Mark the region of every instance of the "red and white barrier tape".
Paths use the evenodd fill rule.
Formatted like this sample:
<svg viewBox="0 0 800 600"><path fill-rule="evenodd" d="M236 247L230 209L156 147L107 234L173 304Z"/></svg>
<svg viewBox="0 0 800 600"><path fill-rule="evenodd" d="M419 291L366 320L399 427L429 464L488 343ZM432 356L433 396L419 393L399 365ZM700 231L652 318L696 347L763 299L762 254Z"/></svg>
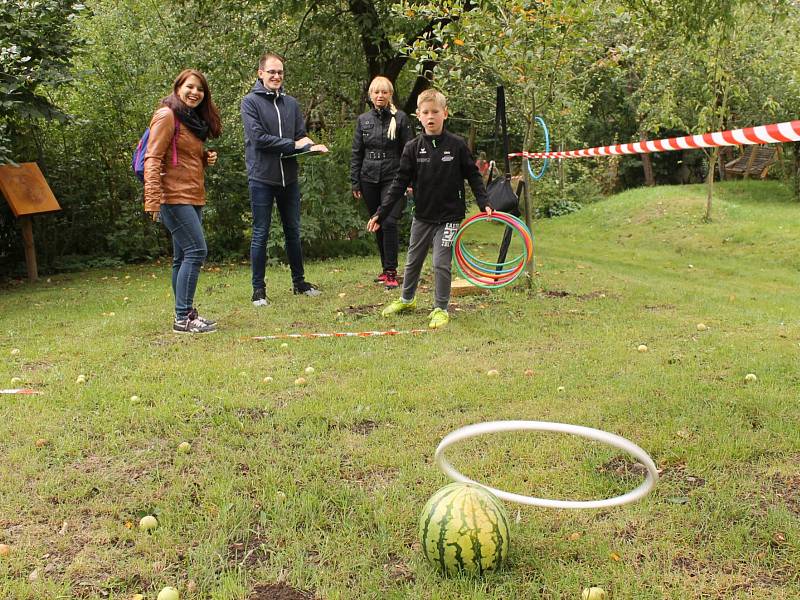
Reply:
<svg viewBox="0 0 800 600"><path fill-rule="evenodd" d="M396 330L382 331L346 332L318 333L306 333L284 334L265 336L255 336L251 339L260 341L265 340L290 339L319 338L358 337L393 336L397 335L426 333L430 330L424 329L411 329L413 330L400 331Z"/></svg>
<svg viewBox="0 0 800 600"><path fill-rule="evenodd" d="M41 393L33 389L25 388L17 388L15 389L0 389L0 394L38 394Z"/></svg>
<svg viewBox="0 0 800 600"><path fill-rule="evenodd" d="M725 146L778 143L800 141L800 121L795 121L696 135L591 148L578 150L543 152L520 152L510 153L508 157L522 157L532 159L555 158L572 158L635 154Z"/></svg>

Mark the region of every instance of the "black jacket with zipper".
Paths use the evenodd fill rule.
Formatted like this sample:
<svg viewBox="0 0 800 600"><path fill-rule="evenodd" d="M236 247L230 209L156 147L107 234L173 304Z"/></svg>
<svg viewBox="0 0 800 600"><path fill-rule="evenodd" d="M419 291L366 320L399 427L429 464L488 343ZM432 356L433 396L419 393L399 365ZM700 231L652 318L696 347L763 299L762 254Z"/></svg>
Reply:
<svg viewBox="0 0 800 600"><path fill-rule="evenodd" d="M276 92L265 88L261 80L257 80L250 92L242 99L241 112L244 129L245 153L248 180L271 185L286 186L297 181L298 175L297 160L291 156L310 147L295 149L295 141L307 136L301 109L296 99L286 94L282 87Z"/></svg>
<svg viewBox="0 0 800 600"><path fill-rule="evenodd" d="M459 222L464 219L466 211L464 180L468 181L479 207L484 211L487 201L486 190L481 175L463 138L444 130L439 136L421 134L406 144L403 150L397 174L377 213L379 224L402 197L407 187L413 187L415 207L414 218L429 223L439 223Z"/></svg>
<svg viewBox="0 0 800 600"><path fill-rule="evenodd" d="M413 131L408 116L403 111L397 110L395 115L396 131L394 140L388 139L388 130L392 116L388 108L374 109L362 114L358 117L353 141L350 165L350 177L353 190L360 191L360 181L371 183L391 182L396 174L401 154L405 144L413 138Z"/></svg>

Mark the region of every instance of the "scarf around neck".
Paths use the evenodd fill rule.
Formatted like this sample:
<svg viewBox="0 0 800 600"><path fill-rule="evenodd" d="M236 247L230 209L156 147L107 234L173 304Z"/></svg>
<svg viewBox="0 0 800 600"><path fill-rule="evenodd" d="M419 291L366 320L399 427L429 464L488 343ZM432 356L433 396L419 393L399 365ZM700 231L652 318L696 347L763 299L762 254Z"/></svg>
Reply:
<svg viewBox="0 0 800 600"><path fill-rule="evenodd" d="M209 126L207 122L203 120L195 110L187 107L182 108L173 108L174 113L184 126L185 126L201 140L205 142L208 137L209 131Z"/></svg>

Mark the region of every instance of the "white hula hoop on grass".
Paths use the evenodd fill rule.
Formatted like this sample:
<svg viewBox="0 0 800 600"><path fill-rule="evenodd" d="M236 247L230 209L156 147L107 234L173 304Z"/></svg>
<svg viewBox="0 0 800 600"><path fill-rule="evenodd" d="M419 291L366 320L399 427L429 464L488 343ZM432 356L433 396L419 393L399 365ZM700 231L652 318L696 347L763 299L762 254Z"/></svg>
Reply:
<svg viewBox="0 0 800 600"><path fill-rule="evenodd" d="M463 427L448 434L441 442L435 452L435 462L443 472L455 481L480 485L487 489L499 498L506 501L535 506L553 508L578 509L606 508L634 502L646 496L653 488L658 478L658 473L655 463L643 449L623 437L596 429L581 426L550 422L516 420L479 423ZM624 451L634 457L645 466L648 472L643 483L633 490L623 495L607 499L586 501L557 500L527 496L508 492L490 487L470 479L459 472L449 463L444 454L445 449L459 441L491 433L509 432L512 431L544 431L570 434L601 442Z"/></svg>

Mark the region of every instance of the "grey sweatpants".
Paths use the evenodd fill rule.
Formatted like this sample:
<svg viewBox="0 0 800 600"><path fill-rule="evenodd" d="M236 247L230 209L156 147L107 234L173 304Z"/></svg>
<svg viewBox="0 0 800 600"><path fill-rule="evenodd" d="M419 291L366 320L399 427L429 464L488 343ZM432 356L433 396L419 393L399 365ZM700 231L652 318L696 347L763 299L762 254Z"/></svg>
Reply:
<svg viewBox="0 0 800 600"><path fill-rule="evenodd" d="M433 246L432 258L435 290L433 306L447 310L451 288L451 266L452 244L461 223L457 222L436 224L424 222L414 218L411 227L409 246L406 260L403 283L402 299L409 301L413 299L415 295L421 271L429 248Z"/></svg>

